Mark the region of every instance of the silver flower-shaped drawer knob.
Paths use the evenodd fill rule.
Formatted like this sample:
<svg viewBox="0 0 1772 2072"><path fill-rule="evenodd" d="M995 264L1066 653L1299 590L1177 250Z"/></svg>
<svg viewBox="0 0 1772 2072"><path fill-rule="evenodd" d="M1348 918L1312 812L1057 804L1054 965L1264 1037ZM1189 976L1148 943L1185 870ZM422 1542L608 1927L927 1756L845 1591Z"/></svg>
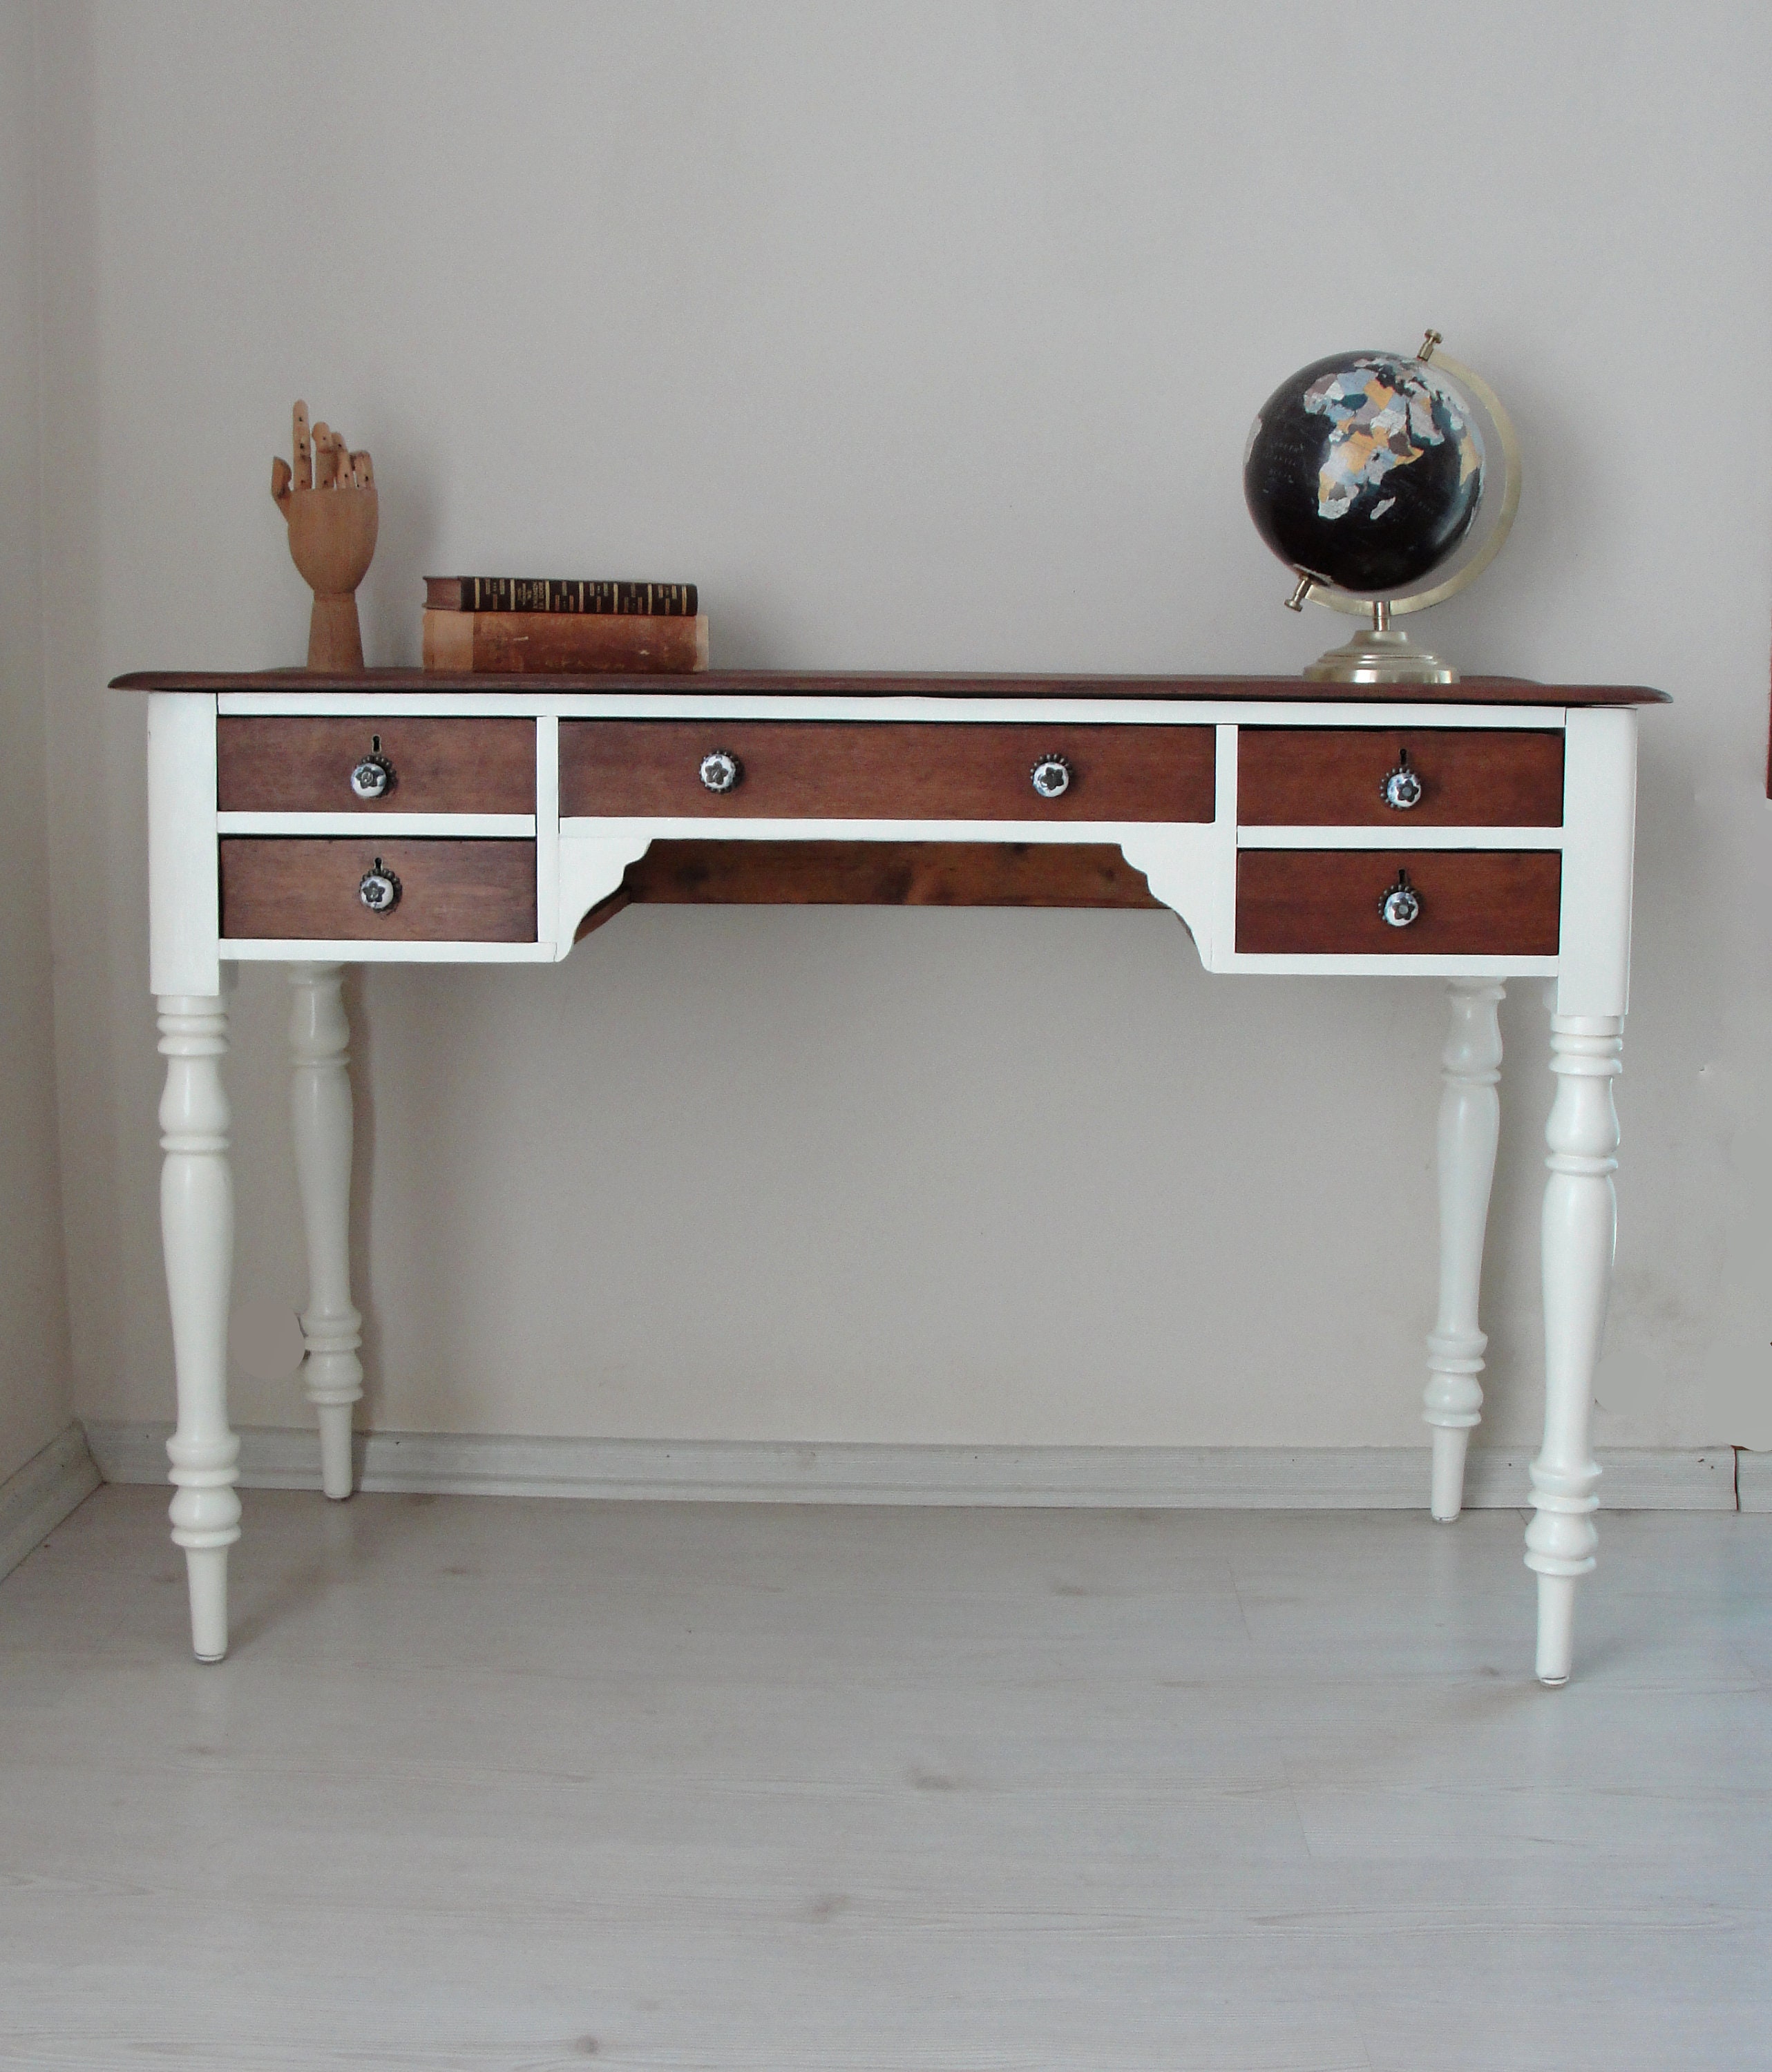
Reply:
<svg viewBox="0 0 1772 2072"><path fill-rule="evenodd" d="M377 857L370 870L359 880L359 899L372 913L389 913L398 902L402 889L398 875Z"/></svg>
<svg viewBox="0 0 1772 2072"><path fill-rule="evenodd" d="M1041 757L1034 765L1030 774L1032 784L1037 796L1045 800L1054 800L1064 795L1070 787L1074 777L1073 766L1063 754L1051 754Z"/></svg>
<svg viewBox="0 0 1772 2072"><path fill-rule="evenodd" d="M1419 892L1409 883L1407 871L1399 868L1395 882L1380 896L1379 910L1382 919L1390 927L1399 928L1408 927L1416 921L1422 910Z"/></svg>
<svg viewBox="0 0 1772 2072"><path fill-rule="evenodd" d="M1400 750L1398 764L1381 779L1381 795L1385 805L1394 811L1408 811L1418 805L1423 796L1423 786L1418 772L1410 765L1407 750Z"/></svg>
<svg viewBox="0 0 1772 2072"><path fill-rule="evenodd" d="M377 751L365 756L354 765L350 774L349 783L352 793L361 800L375 800L385 796L392 789L394 781L394 766L385 756Z"/></svg>
<svg viewBox="0 0 1772 2072"><path fill-rule="evenodd" d="M739 758L731 752L722 750L712 751L703 758L699 766L700 782L711 792L722 795L729 793L737 787L743 775L743 767Z"/></svg>

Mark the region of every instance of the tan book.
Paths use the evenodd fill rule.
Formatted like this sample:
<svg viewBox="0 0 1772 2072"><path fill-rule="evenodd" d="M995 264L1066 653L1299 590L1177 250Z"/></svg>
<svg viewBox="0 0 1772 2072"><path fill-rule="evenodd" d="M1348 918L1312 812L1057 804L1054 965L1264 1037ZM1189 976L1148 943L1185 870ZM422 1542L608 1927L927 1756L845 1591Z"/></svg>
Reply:
<svg viewBox="0 0 1772 2072"><path fill-rule="evenodd" d="M468 612L427 609L423 615L422 660L426 669L451 672L518 673L688 673L707 668L708 621L703 614L690 617L579 613Z"/></svg>

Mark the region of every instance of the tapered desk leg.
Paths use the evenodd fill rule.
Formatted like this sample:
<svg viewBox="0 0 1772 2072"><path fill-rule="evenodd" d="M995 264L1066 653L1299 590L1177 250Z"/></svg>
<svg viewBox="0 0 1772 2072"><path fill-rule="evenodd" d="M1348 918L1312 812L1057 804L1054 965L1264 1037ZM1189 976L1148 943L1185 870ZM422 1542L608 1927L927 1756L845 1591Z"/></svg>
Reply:
<svg viewBox="0 0 1772 2072"><path fill-rule="evenodd" d="M1444 1082L1437 1133L1440 1264L1438 1317L1428 1342L1429 1378L1424 1393L1424 1417L1432 1429L1431 1511L1435 1519L1449 1523L1460 1515L1469 1433L1480 1421L1486 1335L1478 1327L1478 1303L1486 1227L1498 1133L1498 1084L1502 1053L1497 1014L1505 988L1491 980L1454 980L1449 987L1451 1026L1442 1057Z"/></svg>
<svg viewBox="0 0 1772 2072"><path fill-rule="evenodd" d="M227 1005L220 997L163 996L159 1001L159 1050L169 1061L159 1114L163 1153L161 1211L176 1375L178 1424L167 1447L175 1493L171 1506L173 1541L186 1552L194 1651L200 1661L219 1661L227 1650L227 1548L239 1538L241 1507L237 1492L238 1441L229 1427L226 1398L227 1343L233 1228L232 1184L227 1157L230 1113L219 1069L227 1048Z"/></svg>
<svg viewBox="0 0 1772 2072"><path fill-rule="evenodd" d="M303 1376L307 1398L316 1408L320 1433L323 1487L327 1497L341 1500L353 1493L352 1411L362 1394L361 1315L350 1298L348 1223L353 1130L352 1100L348 1069L348 1023L342 997L342 968L338 964L306 964L292 966L290 975L294 993L291 1035L294 1065L291 1108L297 1174L303 1212L309 1267L310 1298L301 1318L305 1347Z"/></svg>
<svg viewBox="0 0 1772 2072"><path fill-rule="evenodd" d="M1546 1134L1550 1149L1542 1236L1546 1355L1546 1406L1543 1446L1530 1471L1535 1515L1527 1531L1527 1564L1539 1577L1536 1674L1547 1684L1561 1684L1570 1674L1575 1581L1595 1566L1597 1467L1590 1445L1593 1380L1607 1306L1615 1243L1614 1156L1619 1138L1610 1082L1622 1069L1622 1017L1552 1017L1552 1066L1557 1087Z"/></svg>

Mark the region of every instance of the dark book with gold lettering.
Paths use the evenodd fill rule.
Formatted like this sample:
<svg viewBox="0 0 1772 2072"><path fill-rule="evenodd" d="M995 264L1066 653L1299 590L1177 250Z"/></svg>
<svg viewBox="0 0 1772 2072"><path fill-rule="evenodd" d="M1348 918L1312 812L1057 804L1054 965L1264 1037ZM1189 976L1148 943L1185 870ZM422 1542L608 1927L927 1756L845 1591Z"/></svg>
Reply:
<svg viewBox="0 0 1772 2072"><path fill-rule="evenodd" d="M694 584L599 580L462 577L426 578L427 610L690 618L698 615L698 591Z"/></svg>

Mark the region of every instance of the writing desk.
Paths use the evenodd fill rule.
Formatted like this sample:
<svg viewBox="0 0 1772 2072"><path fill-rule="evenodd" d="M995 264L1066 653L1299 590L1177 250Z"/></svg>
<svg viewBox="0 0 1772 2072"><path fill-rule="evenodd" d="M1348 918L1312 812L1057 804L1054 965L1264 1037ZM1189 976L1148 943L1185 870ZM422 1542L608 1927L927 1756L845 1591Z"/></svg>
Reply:
<svg viewBox="0 0 1772 2072"><path fill-rule="evenodd" d="M1539 1577L1537 1674L1552 1684L1569 1675L1575 1584L1596 1562L1591 1390L1612 1269L1617 1129L1612 1095L1627 1000L1637 707L1658 692L1478 678L1450 685L1337 686L1294 679L706 673L692 676L479 676L387 669L358 672L139 673L114 686L147 693L152 980L163 1054L162 1218L177 1374L171 1537L187 1553L195 1653L212 1661L226 1652L226 1550L240 1536L237 1441L227 1421L226 1346L233 1234L224 967L268 960L291 966L295 1146L309 1256L303 1382L318 1415L325 1494L352 1493L352 1411L363 1389L347 1244L352 1125L341 977L345 963L557 961L629 899L1169 907L1182 919L1208 972L1433 977L1449 982L1451 1019L1439 1120L1440 1302L1427 1355L1433 1516L1457 1518L1486 1345L1477 1304L1498 1120L1498 1003L1510 976L1552 980L1550 1151L1543 1225L1547 1406L1525 1560Z"/></svg>

